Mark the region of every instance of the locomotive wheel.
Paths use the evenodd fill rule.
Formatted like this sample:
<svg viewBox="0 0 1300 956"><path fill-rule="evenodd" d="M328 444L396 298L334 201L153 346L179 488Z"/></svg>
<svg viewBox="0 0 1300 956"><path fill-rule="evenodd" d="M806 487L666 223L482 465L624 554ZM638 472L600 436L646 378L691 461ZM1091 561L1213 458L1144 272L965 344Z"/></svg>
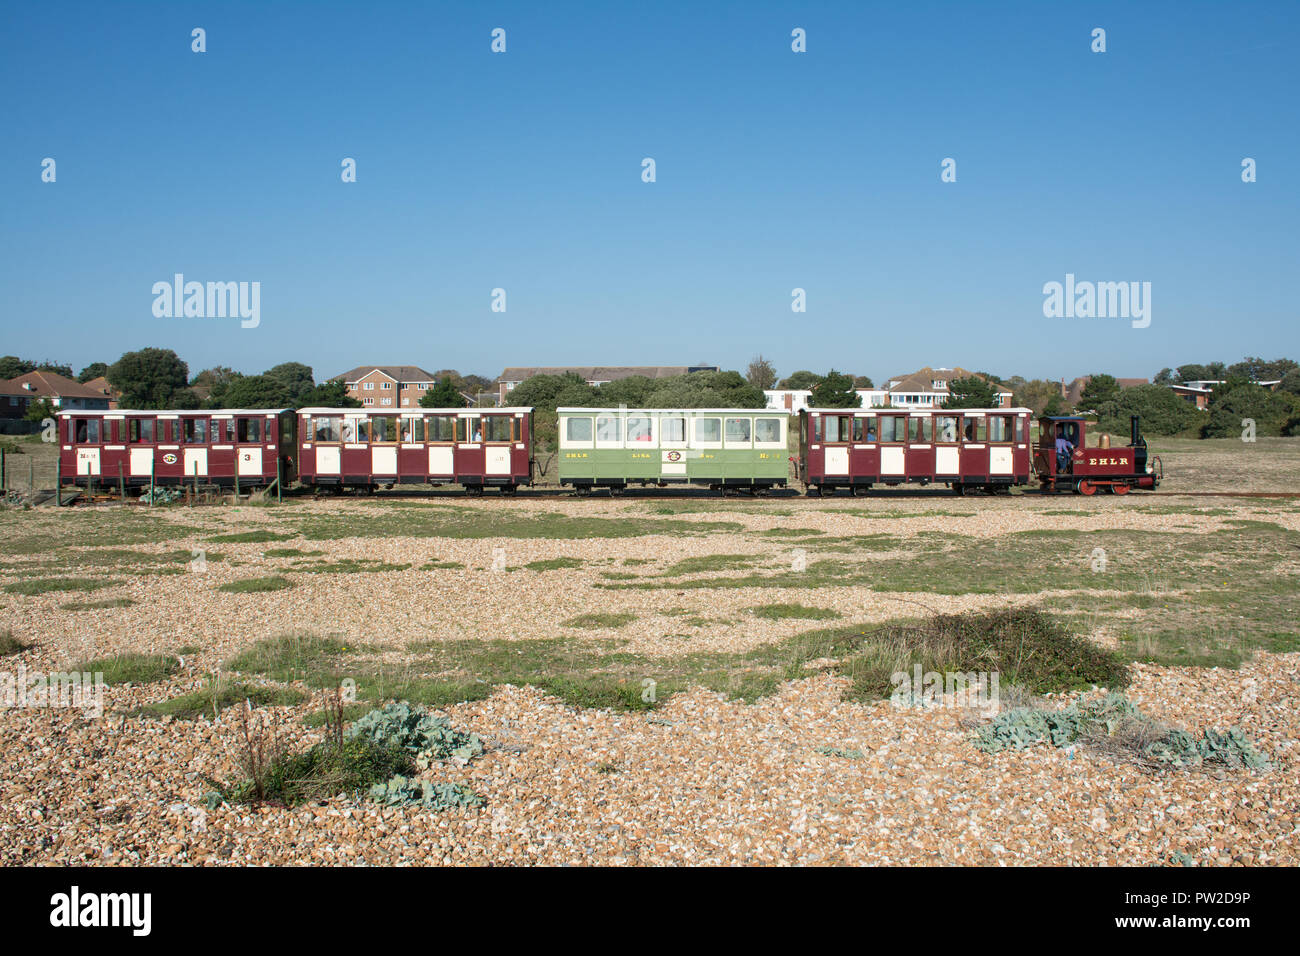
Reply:
<svg viewBox="0 0 1300 956"><path fill-rule="evenodd" d="M1118 483L1111 486L1112 493L1116 495L1124 495L1128 493L1130 489L1128 484Z"/></svg>
<svg viewBox="0 0 1300 956"><path fill-rule="evenodd" d="M956 496L964 496L965 492L965 484L958 482L954 482L952 485L952 490Z"/></svg>
<svg viewBox="0 0 1300 956"><path fill-rule="evenodd" d="M1076 491L1080 494L1086 496L1091 496L1095 494L1097 490L1097 486L1091 481L1085 479L1079 481L1076 486Z"/></svg>

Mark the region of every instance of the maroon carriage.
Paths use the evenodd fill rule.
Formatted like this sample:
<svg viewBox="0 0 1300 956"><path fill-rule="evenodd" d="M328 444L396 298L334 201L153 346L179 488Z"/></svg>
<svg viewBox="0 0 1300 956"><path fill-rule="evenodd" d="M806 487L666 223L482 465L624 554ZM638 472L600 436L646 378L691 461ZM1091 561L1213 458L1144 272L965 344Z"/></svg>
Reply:
<svg viewBox="0 0 1300 956"><path fill-rule="evenodd" d="M1115 494L1125 494L1132 488L1156 488L1163 475L1159 457L1149 456L1146 442L1140 433L1138 416L1132 416L1130 442L1128 446L1110 447L1109 435L1101 434L1093 445L1089 448L1088 422L1081 418L1070 416L1045 416L1039 419L1039 439L1034 458L1034 470L1045 491L1073 491L1087 496L1103 489Z"/></svg>
<svg viewBox="0 0 1300 956"><path fill-rule="evenodd" d="M63 411L58 414L62 480L85 486L122 483L134 489L151 484L172 485L195 481L203 485L267 487L279 476L284 485L293 479L296 419L291 409L154 411L139 410Z"/></svg>
<svg viewBox="0 0 1300 956"><path fill-rule="evenodd" d="M998 492L1029 483L1030 473L1029 427L1032 413L1028 408L919 410L883 409L806 409L800 413L800 453L795 465L809 495L845 488L859 495L875 484L944 483L960 494L973 487Z"/></svg>
<svg viewBox="0 0 1300 956"><path fill-rule="evenodd" d="M299 410L299 478L305 485L372 488L397 484L460 484L473 493L492 485L509 494L532 480L532 408L458 409L415 409L389 413L365 409L307 408Z"/></svg>

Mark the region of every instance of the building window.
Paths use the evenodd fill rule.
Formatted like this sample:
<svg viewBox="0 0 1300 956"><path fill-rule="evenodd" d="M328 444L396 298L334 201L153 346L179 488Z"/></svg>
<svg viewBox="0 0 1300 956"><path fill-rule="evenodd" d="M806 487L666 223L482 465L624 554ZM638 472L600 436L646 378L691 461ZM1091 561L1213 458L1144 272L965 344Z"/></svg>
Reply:
<svg viewBox="0 0 1300 956"><path fill-rule="evenodd" d="M367 382L363 384L363 389L367 391L372 391L374 387L374 382Z"/></svg>
<svg viewBox="0 0 1300 956"><path fill-rule="evenodd" d="M366 397L364 400L364 404L368 406L374 406L374 397Z"/></svg>
<svg viewBox="0 0 1300 956"><path fill-rule="evenodd" d="M937 379L932 381L932 387L937 390L946 390L948 386L946 380Z"/></svg>
<svg viewBox="0 0 1300 956"><path fill-rule="evenodd" d="M381 390L391 390L393 382L381 382Z"/></svg>
<svg viewBox="0 0 1300 956"><path fill-rule="evenodd" d="M381 399L381 405L386 406L391 406L392 402L392 398L386 397Z"/></svg>

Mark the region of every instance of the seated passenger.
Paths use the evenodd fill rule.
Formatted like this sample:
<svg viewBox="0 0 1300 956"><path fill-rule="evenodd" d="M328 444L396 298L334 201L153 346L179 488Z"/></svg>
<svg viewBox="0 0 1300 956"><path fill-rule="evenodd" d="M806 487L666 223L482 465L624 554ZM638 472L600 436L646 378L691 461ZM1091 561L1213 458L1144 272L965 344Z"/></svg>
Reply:
<svg viewBox="0 0 1300 956"><path fill-rule="evenodd" d="M965 439L972 442L975 440L975 429L976 423L974 419L966 419L964 427Z"/></svg>

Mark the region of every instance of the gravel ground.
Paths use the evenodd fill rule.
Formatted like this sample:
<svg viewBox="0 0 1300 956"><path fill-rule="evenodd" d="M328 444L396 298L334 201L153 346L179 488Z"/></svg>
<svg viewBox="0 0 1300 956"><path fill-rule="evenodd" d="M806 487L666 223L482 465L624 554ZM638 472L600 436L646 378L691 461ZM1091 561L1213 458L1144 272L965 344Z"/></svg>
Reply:
<svg viewBox="0 0 1300 956"><path fill-rule="evenodd" d="M908 711L842 700L843 679L823 674L785 684L777 695L746 705L702 689L672 696L650 714L572 709L530 688L499 687L489 698L448 708L454 724L489 739L489 753L465 768L446 768L443 778L467 783L487 800L485 809L432 813L341 798L304 808L203 807L204 776L236 777L234 721L173 721L126 716L129 709L197 688L205 672L258 639L293 629L336 633L383 646L398 660L408 642L449 638L621 638L627 650L654 656L747 649L806 630L817 622L755 619L747 607L793 600L867 623L913 612L917 600L944 612L1005 605L1007 596L891 594L861 588L598 590L606 572L657 574L667 562L713 554L753 554L767 570L790 564L790 543L752 535L773 528L812 528L828 537L889 533L905 540L882 559L907 560L906 537L931 532L975 537L1048 529L1215 531L1234 518L1262 518L1300 531L1300 511L1244 502L1194 502L1225 514L1159 513L1170 498L1125 500L912 498L733 503L674 516L654 513L672 502L636 500L459 500L483 517L535 508L571 515L737 522L745 531L577 540L396 538L205 545L226 557L200 573L134 577L92 594L3 595L0 626L35 647L0 661L0 669L61 670L76 660L129 650L171 652L190 644L204 649L166 682L110 688L104 718L51 709L0 711L0 861L7 863L796 863L1153 864L1185 852L1199 863L1300 864L1296 736L1300 654L1260 654L1237 671L1135 665L1130 696L1152 716L1191 730L1240 724L1271 758L1272 768L1227 773L1150 771L1083 748L985 755L971 747L970 715L953 708ZM205 527L139 547L145 551L197 547L213 531L283 526L285 515L320 516L384 505L330 499L279 509L176 509L166 520ZM413 564L411 570L352 574L295 574L291 590L246 596L215 590L228 581L283 571L288 562L261 557L279 545L323 551L315 560L354 558ZM634 612L637 619L616 630L567 630L559 622L592 610ZM267 710L285 740L317 740L300 719L318 703ZM131 607L71 612L60 604L123 596L137 601ZM583 559L578 569L530 572L523 564L559 557ZM862 751L861 759L819 755L818 746ZM466 569L417 570L429 560L458 561ZM706 626L682 630L682 611L709 619ZM508 572L492 571L493 549L504 547ZM38 521L76 521L78 513L61 513ZM114 574L68 567L66 574Z"/></svg>

